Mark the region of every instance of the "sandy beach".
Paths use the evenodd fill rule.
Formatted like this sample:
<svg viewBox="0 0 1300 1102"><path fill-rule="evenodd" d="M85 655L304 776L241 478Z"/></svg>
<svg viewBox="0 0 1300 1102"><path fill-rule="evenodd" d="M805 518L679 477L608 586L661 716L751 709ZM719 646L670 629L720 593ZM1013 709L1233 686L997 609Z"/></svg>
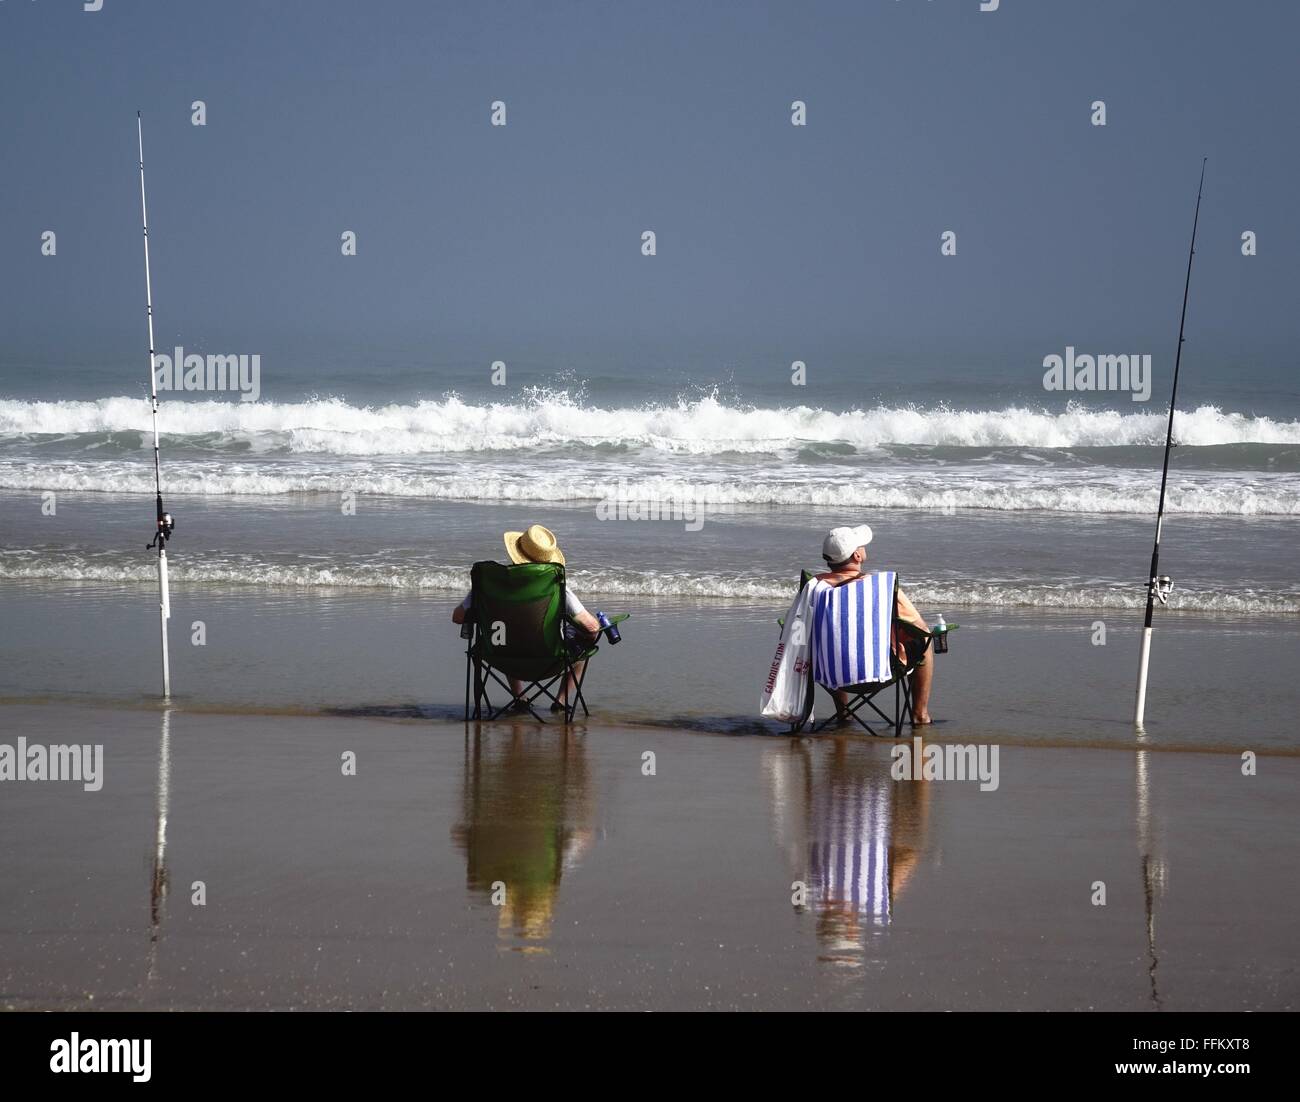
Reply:
<svg viewBox="0 0 1300 1102"><path fill-rule="evenodd" d="M794 740L757 712L783 601L587 594L593 606L632 611L622 643L595 656L586 686L592 717L579 725L464 724L464 647L450 618L455 591L191 582L180 569L173 590L172 707L156 702L156 610L146 581L8 579L0 585L0 743L102 745L103 785L13 780L0 786L5 892L0 903L0 1005L17 1008L1286 1010L1300 997L1293 913L1300 849L1292 678L1300 636L1290 615L1163 612L1146 729L1135 734L1130 709L1139 616L1131 609L966 607L950 615L962 625L938 663L929 745L996 749L997 780L895 780L892 739L830 734Z"/></svg>
<svg viewBox="0 0 1300 1102"><path fill-rule="evenodd" d="M1163 621L1151 724L1135 737L1127 691L1136 626L1114 619L1106 647L1089 645L1090 613L972 610L939 666L931 743L997 746L998 782L894 780L891 739L836 734L794 740L757 716L757 685L781 609L742 602L645 601L625 627L625 642L596 656L587 686L593 717L577 726L463 723L464 658L447 597L180 586L174 598L177 622L205 621L207 645L176 647L174 706L160 711L128 625L149 645L148 593L139 585L7 583L3 596L19 631L5 634L0 741L103 745L102 789L66 782L5 782L0 806L5 882L20 886L0 902L4 1005L17 1008L1292 1009L1300 992L1291 913L1300 864L1299 759L1287 710L1299 639L1289 622L1174 615ZM1218 659L1235 673L1208 693L1197 673ZM1257 752L1256 776L1242 775L1243 752Z"/></svg>
<svg viewBox="0 0 1300 1102"><path fill-rule="evenodd" d="M70 782L5 785L0 926L0 998L6 1008L1053 1009L1294 1009L1299 992L1293 922L1300 842L1294 799L1300 760L1266 756L1248 779L1233 754L1004 746L997 791L962 782L894 782L887 739L726 736L593 722L570 729L365 718L192 714L185 711L9 705L0 710L6 740L84 739L105 745L104 788L93 794ZM808 885L804 906L791 906L794 882ZM1093 905L1094 882L1106 883L1106 906ZM341 773L344 753L356 754L355 776ZM642 775L644 753L655 754L655 776ZM493 905L493 884L505 886L505 903Z"/></svg>
<svg viewBox="0 0 1300 1102"><path fill-rule="evenodd" d="M173 583L172 657L175 703L188 709L419 717L444 720L464 717L465 647L449 617L456 600L445 592L197 585ZM1140 610L969 608L948 611L961 628L953 635L952 654L938 658L935 700L942 738L1138 748L1131 720ZM598 721L673 726L712 732L772 734L782 728L758 717L759 698L787 602L639 597L587 594L593 606L632 611L623 645L603 648L593 665L586 693ZM1293 616L1163 613L1154 663L1147 731L1163 747L1298 753L1291 672L1300 662L1300 632ZM0 700L44 700L151 706L156 699L157 602L146 584L10 582L0 585L0 600L12 630L0 635ZM1105 645L1093 645L1098 622L1106 626ZM203 624L203 645L194 645L196 624Z"/></svg>

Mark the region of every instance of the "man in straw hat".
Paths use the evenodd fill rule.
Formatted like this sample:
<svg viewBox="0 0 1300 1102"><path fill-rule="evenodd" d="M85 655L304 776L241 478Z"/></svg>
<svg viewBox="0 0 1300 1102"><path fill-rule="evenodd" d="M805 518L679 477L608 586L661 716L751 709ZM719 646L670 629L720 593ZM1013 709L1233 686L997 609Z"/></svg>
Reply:
<svg viewBox="0 0 1300 1102"><path fill-rule="evenodd" d="M524 532L508 531L503 536L507 553L513 563L551 563L566 564L566 559L553 532L541 525L531 525ZM573 653L580 653L594 642L601 628L598 622L566 583L565 590L565 614L564 630L566 642ZM584 664L578 662L573 668L558 701L552 704L551 711L559 711L564 707L570 692L574 692ZM453 610L452 619L458 625L463 623L471 606L472 592ZM517 697L523 690L522 682L511 678L512 689ZM526 705L516 704L516 710L527 710Z"/></svg>

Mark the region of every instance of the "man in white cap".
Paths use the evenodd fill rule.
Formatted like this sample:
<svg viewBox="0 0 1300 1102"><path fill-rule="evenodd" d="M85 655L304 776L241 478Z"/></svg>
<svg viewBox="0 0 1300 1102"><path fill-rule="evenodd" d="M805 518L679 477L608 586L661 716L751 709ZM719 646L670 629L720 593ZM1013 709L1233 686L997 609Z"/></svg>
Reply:
<svg viewBox="0 0 1300 1102"><path fill-rule="evenodd" d="M532 525L524 531L507 531L503 537L507 553L513 563L567 563L553 532L541 525ZM571 588L565 585L565 612L568 619L564 624L565 637L571 649L579 652L586 649L595 640L601 629L598 621L583 605ZM552 711L560 710L570 691L574 691L583 666L581 662L575 665L566 684L559 694L559 701L552 704ZM462 624L471 606L472 592L452 612L453 623ZM511 678L512 688L516 697L523 691L522 682ZM526 711L528 707L517 705L518 710Z"/></svg>
<svg viewBox="0 0 1300 1102"><path fill-rule="evenodd" d="M862 582L867 555L866 548L874 536L869 525L835 527L825 536L821 555L827 564L828 571L817 575L817 579L835 586ZM927 709L933 680L932 642L916 664L916 671L913 677L913 725L927 725L933 722ZM897 593L898 617L928 632L929 627L904 592L900 588ZM847 693L835 691L837 709L843 717L847 704ZM899 656L903 655L901 644L896 643L895 649Z"/></svg>

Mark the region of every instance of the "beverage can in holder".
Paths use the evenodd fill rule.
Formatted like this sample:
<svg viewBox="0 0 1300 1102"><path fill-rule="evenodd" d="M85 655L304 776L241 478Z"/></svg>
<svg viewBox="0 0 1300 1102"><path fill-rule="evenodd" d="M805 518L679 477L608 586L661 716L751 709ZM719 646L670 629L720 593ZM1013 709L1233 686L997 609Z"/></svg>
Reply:
<svg viewBox="0 0 1300 1102"><path fill-rule="evenodd" d="M610 645L615 645L620 642L621 636L618 629L603 612L598 611L595 615L602 632L607 636Z"/></svg>

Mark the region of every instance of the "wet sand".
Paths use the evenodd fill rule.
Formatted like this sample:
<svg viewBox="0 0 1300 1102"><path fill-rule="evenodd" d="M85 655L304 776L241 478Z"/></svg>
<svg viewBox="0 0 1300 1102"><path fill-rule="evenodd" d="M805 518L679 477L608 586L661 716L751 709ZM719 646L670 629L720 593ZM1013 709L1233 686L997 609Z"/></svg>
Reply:
<svg viewBox="0 0 1300 1102"><path fill-rule="evenodd" d="M896 782L889 775L891 741L846 736L809 740L589 723L569 731L527 723L473 726L443 720L201 713L49 704L0 706L0 740L103 742L106 780L98 793L71 782L5 782L0 788L0 1005L10 1008L1047 1009L1294 1009L1300 997L1294 917L1300 864L1299 759L1263 754L1255 777L1242 776L1238 753L1002 746L997 791L964 781ZM792 906L793 882L807 885L804 906ZM341 771L345 752L356 753L356 776ZM1106 905L1093 905L1096 881L1105 882ZM655 754L655 776L643 775L644 753ZM205 885L206 905L193 903L196 880Z"/></svg>
<svg viewBox="0 0 1300 1102"><path fill-rule="evenodd" d="M175 702L188 709L394 715L446 720L463 717L464 645L449 617L456 600L444 591L390 592L173 585L170 638ZM1135 747L1132 714L1140 610L923 609L961 624L948 655L938 657L933 714L947 721L938 734L965 740ZM604 647L593 665L587 693L595 719L611 724L659 724L708 732L775 733L779 726L759 720L758 704L786 607L752 602L583 595L592 609L633 612L619 647ZM1300 753L1293 671L1300 666L1300 623L1295 616L1214 617L1163 612L1153 651L1147 728L1161 747ZM0 701L30 698L151 707L159 689L156 594L149 585L0 583ZM1104 624L1106 645L1094 645L1099 623ZM201 623L204 646L192 644Z"/></svg>

